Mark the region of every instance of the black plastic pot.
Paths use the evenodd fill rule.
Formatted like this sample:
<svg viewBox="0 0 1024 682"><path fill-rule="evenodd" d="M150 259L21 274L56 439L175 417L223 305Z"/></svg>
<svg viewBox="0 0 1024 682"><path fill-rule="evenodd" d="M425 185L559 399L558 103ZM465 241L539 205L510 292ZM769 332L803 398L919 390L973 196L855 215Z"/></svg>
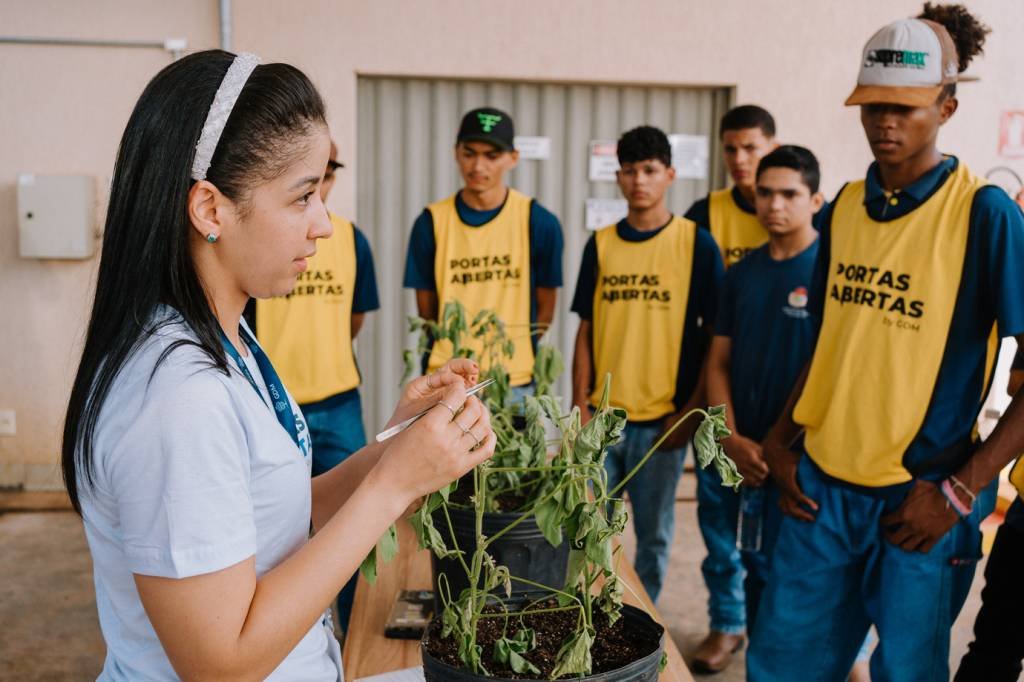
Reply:
<svg viewBox="0 0 1024 682"><path fill-rule="evenodd" d="M564 542L558 547L552 547L537 525L534 517L530 516L491 545L487 551L498 565L507 566L511 575L558 589L564 586L568 565L569 550L568 543ZM454 543L442 510L435 512L432 520L450 549L456 545L463 551L467 565L476 547L475 510L453 507L448 508L454 531ZM435 599L435 613L441 613L442 603L438 586L439 574L445 574L452 599L456 599L463 590L469 587L469 579L459 559L439 559L431 552L432 577ZM485 512L483 519L483 534L488 537L496 534L523 515L515 512ZM530 600L549 596L550 592L512 580L512 600Z"/></svg>
<svg viewBox="0 0 1024 682"><path fill-rule="evenodd" d="M664 628L645 612L631 605L624 605L622 611L623 620L627 627L649 633L652 639L658 638L658 646L655 651L618 669L574 679L583 682L654 682L658 680L660 663L664 647ZM431 656L426 650L426 640L432 630L428 626L421 644L421 652L426 682L515 682L509 678L495 678L483 676L464 669L453 667Z"/></svg>

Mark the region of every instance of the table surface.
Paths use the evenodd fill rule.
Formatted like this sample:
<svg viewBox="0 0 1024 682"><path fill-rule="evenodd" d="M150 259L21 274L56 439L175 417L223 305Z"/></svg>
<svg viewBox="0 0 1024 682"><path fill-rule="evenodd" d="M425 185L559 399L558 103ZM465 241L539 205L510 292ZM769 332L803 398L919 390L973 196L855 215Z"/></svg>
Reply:
<svg viewBox="0 0 1024 682"><path fill-rule="evenodd" d="M418 640L389 639L383 636L385 625L396 596L400 590L431 590L430 556L428 550L417 550L414 533L407 521L401 521L398 528L400 551L391 563L379 568L378 581L371 587L361 575L358 582L349 629L345 642L343 663L348 682L371 675L422 665ZM620 578L633 590L627 588L624 602L638 606L641 602L659 623L663 621L644 591L635 572L629 562L622 560L619 567ZM660 676L660 682L692 682L692 677L678 649L667 632L664 639L669 664Z"/></svg>

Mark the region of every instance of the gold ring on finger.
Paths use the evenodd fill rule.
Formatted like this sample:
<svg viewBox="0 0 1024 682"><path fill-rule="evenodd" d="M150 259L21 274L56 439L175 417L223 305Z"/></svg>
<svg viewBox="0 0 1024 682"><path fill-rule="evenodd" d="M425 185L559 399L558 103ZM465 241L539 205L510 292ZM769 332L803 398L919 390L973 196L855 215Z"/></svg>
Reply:
<svg viewBox="0 0 1024 682"><path fill-rule="evenodd" d="M439 401L439 404L447 409L451 412L452 416L452 421L454 421L457 414L457 410L442 400L443 401Z"/></svg>

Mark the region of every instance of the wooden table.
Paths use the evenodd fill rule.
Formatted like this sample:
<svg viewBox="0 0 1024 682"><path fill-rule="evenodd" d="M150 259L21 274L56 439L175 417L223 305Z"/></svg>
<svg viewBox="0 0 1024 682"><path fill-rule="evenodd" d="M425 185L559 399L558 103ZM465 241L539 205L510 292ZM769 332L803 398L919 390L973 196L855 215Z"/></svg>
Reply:
<svg viewBox="0 0 1024 682"><path fill-rule="evenodd" d="M385 624L397 593L402 589L421 590L432 590L429 551L417 550L414 532L405 520L399 524L399 555L389 564L380 568L376 585L370 586L360 575L344 649L344 668L348 682L371 675L422 665L418 640L389 639L383 636ZM669 664L660 677L661 682L692 682L693 678L687 668L680 653L666 630L664 641ZM632 592L642 596L643 604L659 623L663 621L644 591L636 574L628 561L622 561L619 570L620 576L633 590L627 589L624 601L634 605L640 604Z"/></svg>

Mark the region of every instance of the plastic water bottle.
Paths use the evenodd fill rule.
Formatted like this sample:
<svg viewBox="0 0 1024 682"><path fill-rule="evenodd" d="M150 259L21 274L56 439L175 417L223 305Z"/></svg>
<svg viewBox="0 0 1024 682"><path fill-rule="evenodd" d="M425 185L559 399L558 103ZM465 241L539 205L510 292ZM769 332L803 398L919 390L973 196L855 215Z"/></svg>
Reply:
<svg viewBox="0 0 1024 682"><path fill-rule="evenodd" d="M757 552L761 550L762 542L762 526L764 502L764 490L760 487L742 487L741 492L737 534L737 544L742 551Z"/></svg>

